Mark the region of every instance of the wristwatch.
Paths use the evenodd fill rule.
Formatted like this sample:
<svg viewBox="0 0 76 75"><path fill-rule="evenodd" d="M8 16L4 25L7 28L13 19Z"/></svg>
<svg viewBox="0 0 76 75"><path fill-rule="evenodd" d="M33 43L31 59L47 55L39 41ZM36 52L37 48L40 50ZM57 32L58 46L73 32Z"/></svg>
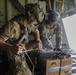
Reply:
<svg viewBox="0 0 76 75"><path fill-rule="evenodd" d="M41 43L41 41L40 40L36 40L36 42Z"/></svg>

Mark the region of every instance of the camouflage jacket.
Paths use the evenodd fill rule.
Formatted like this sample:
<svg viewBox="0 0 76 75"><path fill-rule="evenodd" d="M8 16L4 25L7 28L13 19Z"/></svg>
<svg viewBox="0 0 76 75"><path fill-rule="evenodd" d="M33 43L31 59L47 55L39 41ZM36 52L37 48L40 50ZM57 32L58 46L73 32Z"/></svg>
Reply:
<svg viewBox="0 0 76 75"><path fill-rule="evenodd" d="M31 27L28 25L24 28L21 28L21 27L17 21L13 20L11 21L10 21L4 25L1 29L2 29L0 35L0 40L5 41L9 40L14 43L16 43L18 40L19 42L19 40L23 33L25 33L26 38L29 42L28 37L28 33L32 32L34 35L37 30L37 28L35 26Z"/></svg>
<svg viewBox="0 0 76 75"><path fill-rule="evenodd" d="M51 39L54 34L56 35L56 48L61 48L62 40L61 42L62 36L61 26L57 23L55 24L54 28L50 29L47 27L45 23L42 23L39 28L41 39L44 47L48 47L53 48L53 46L51 42Z"/></svg>

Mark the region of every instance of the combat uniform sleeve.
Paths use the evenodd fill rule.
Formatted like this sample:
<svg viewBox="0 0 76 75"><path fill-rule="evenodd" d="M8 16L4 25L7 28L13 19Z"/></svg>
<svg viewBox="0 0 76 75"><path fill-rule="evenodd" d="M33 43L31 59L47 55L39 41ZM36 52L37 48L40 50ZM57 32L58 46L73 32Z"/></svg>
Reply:
<svg viewBox="0 0 76 75"><path fill-rule="evenodd" d="M49 37L47 35L46 26L42 25L41 25L39 28L41 40L43 44L44 47L52 49L53 47L53 46L50 40L49 41Z"/></svg>
<svg viewBox="0 0 76 75"><path fill-rule="evenodd" d="M8 40L10 40L10 38L13 38L15 34L14 26L16 29L17 27L16 28L14 23L10 22L11 23L8 23L1 28L3 29L0 35L0 51L6 51L10 50L11 52L16 53L17 52L17 48L19 47L15 46L11 45L12 44L4 43ZM15 49L16 49L16 50L15 51Z"/></svg>
<svg viewBox="0 0 76 75"><path fill-rule="evenodd" d="M42 46L42 43L40 39L40 34L38 29L33 25L34 26L30 26L31 31L30 35L31 33L34 37L34 39L33 40L29 40L29 41L26 45L26 49L29 49L36 48L38 43L39 44Z"/></svg>
<svg viewBox="0 0 76 75"><path fill-rule="evenodd" d="M30 28L32 33L34 34L39 31L38 30L36 27L36 26L31 26Z"/></svg>
<svg viewBox="0 0 76 75"><path fill-rule="evenodd" d="M47 39L46 29L45 26L41 25L39 28L41 39L43 41Z"/></svg>
<svg viewBox="0 0 76 75"><path fill-rule="evenodd" d="M37 26L33 26L31 27L31 31L34 35L34 39L37 41L42 41L40 39L40 35L39 30L35 27Z"/></svg>
<svg viewBox="0 0 76 75"><path fill-rule="evenodd" d="M55 35L56 33L56 48L62 48L62 30L60 29L62 29L60 25L58 24L56 24Z"/></svg>
<svg viewBox="0 0 76 75"><path fill-rule="evenodd" d="M8 22L7 24L3 26L3 30L0 36L0 40L4 41L8 41L7 40L14 37L16 30L15 32L15 28L16 28L14 23L12 22Z"/></svg>

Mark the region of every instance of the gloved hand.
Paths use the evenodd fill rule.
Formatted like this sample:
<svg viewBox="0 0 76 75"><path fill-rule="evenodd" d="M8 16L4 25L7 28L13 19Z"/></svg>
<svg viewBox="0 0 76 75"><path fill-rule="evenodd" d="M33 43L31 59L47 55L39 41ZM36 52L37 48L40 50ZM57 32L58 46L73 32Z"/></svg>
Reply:
<svg viewBox="0 0 76 75"><path fill-rule="evenodd" d="M54 48L54 51L63 51L59 48Z"/></svg>

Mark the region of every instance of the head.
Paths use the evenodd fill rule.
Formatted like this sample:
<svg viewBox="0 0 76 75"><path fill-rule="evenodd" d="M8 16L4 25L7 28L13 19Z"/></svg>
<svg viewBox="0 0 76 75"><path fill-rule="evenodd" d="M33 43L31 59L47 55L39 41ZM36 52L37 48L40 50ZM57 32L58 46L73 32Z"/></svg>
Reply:
<svg viewBox="0 0 76 75"><path fill-rule="evenodd" d="M58 19L59 15L58 13L52 10L51 9L48 15L48 20L47 18L46 22L49 28L50 26L50 28L54 27L55 24Z"/></svg>
<svg viewBox="0 0 76 75"><path fill-rule="evenodd" d="M38 21L36 22L41 22L44 18L44 14L42 9L41 8L39 4L35 3L30 3L26 5L25 8L26 14L29 22L36 21L34 22Z"/></svg>

